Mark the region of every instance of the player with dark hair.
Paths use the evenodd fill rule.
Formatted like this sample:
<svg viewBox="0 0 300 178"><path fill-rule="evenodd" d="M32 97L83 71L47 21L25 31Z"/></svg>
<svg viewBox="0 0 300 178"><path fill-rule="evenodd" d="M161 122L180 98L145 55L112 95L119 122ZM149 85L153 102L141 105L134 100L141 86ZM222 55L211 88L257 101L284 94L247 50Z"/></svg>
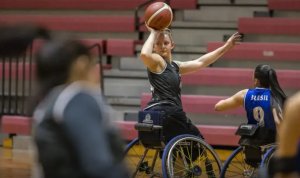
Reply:
<svg viewBox="0 0 300 178"><path fill-rule="evenodd" d="M46 43L38 53L36 60L36 69L38 86L37 97L38 105L35 110L33 118L35 122L34 137L37 147L39 161L43 169L45 178L63 177L68 178L77 178L81 177L92 178L108 177L115 178L122 178L127 177L127 173L122 164L122 142L111 122L111 109L102 99L99 83L95 83L96 76L93 72L97 64L90 55L89 49L78 41L72 40L54 40Z"/></svg>
<svg viewBox="0 0 300 178"><path fill-rule="evenodd" d="M281 88L279 84L275 70L268 65L261 64L256 67L254 73L254 87L256 88L245 89L238 92L232 96L224 100L219 101L215 106L215 111L223 111L239 107L243 107L246 111L247 117L247 124L249 124L249 127L243 126L238 129L252 128L258 128L252 136L246 135L241 135L241 138L239 142L240 145L245 146L246 162L252 166L257 167L260 162L261 158L261 152L258 146L274 143L276 139L277 128L278 128L282 120L282 108L286 99L286 96L284 92ZM247 132L251 133L250 129Z"/></svg>

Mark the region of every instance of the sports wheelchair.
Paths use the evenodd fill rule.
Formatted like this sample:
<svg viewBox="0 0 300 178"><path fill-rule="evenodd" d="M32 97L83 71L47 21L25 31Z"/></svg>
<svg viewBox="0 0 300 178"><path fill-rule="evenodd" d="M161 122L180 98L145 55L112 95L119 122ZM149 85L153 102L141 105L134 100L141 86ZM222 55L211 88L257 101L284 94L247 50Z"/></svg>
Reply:
<svg viewBox="0 0 300 178"><path fill-rule="evenodd" d="M138 137L128 144L125 151L125 162L128 166L131 177L162 177L167 178L200 177L216 178L220 176L221 166L220 159L211 146L206 143L202 138L190 134L179 135L173 138L166 144L163 133L162 121L164 117L161 112L155 111L140 111L138 122L135 126L136 130L138 130Z"/></svg>
<svg viewBox="0 0 300 178"><path fill-rule="evenodd" d="M256 144L250 145L252 144L246 144L240 141L240 146L232 152L232 153L225 162L222 168L220 178L234 177L239 178L243 177L246 178L255 178L259 177L259 168L267 168L270 160L274 154L276 148L276 144L274 143L267 144L255 146ZM256 125L242 124L239 128L236 134L242 136L253 136L258 128ZM248 130L248 133L245 133L245 130ZM244 131L243 128L241 128L244 127Z"/></svg>

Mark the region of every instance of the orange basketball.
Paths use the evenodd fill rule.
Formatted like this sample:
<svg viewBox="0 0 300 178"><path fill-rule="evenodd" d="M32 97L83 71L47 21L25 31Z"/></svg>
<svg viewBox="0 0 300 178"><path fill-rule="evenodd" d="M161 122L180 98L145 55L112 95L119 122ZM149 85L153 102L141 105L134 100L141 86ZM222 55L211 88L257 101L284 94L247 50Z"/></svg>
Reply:
<svg viewBox="0 0 300 178"><path fill-rule="evenodd" d="M150 27L156 30L162 30L166 28L171 24L173 17L172 8L171 10L170 6L165 3L161 2L156 2L151 4L146 8L145 13L144 15L146 24Z"/></svg>

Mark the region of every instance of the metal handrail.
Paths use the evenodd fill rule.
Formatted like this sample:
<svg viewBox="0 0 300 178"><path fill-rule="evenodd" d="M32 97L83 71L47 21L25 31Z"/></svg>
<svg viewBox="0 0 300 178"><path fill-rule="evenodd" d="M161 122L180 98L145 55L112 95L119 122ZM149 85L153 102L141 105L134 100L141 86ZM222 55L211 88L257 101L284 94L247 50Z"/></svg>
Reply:
<svg viewBox="0 0 300 178"><path fill-rule="evenodd" d="M24 52L15 56L5 56L1 57L2 67L1 91L1 101L0 116L5 114L8 115L28 115L25 108L26 104L25 100L27 99L26 92L25 75L26 56L28 49ZM29 59L30 61L29 72L30 74L28 83L29 95L30 97L32 90L31 92L32 86L32 78L33 80L32 73L32 44L30 47ZM21 74L19 70L21 66L23 71ZM13 80L13 76L16 78ZM8 78L5 77L8 76ZM21 91L18 90L21 89Z"/></svg>
<svg viewBox="0 0 300 178"><path fill-rule="evenodd" d="M103 70L102 57L102 46L99 44L97 43L93 45L88 48L91 49L95 47L97 48L98 52L98 56L99 60L98 60L100 71L99 76L100 74L100 83L101 87L100 85L102 91L102 95L104 95L104 81L103 76L104 78L103 74Z"/></svg>

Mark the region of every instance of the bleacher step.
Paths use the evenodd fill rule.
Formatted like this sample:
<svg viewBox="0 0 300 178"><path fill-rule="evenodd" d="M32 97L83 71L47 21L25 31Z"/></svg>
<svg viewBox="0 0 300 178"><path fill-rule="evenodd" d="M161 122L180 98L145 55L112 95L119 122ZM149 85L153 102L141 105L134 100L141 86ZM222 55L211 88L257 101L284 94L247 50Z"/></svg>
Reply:
<svg viewBox="0 0 300 178"><path fill-rule="evenodd" d="M260 5L264 6L267 5L267 0L249 0L251 1L245 0L234 0L234 4L241 5Z"/></svg>
<svg viewBox="0 0 300 178"><path fill-rule="evenodd" d="M224 35L229 35L234 33L238 30L236 29L217 29L213 28L209 29L201 29L181 28L183 29L176 28L178 29L173 29L173 38L176 43L176 45L198 46L205 46L208 42L213 41L223 41Z"/></svg>
<svg viewBox="0 0 300 178"><path fill-rule="evenodd" d="M116 69L112 69L110 70L105 70L104 73L105 78L135 78L146 79L147 77L147 73L145 68L144 71L132 70L122 70Z"/></svg>
<svg viewBox="0 0 300 178"><path fill-rule="evenodd" d="M105 96L107 103L111 104L112 105L124 106L128 106L139 107L140 103L140 98L136 97L136 98L118 97L110 96Z"/></svg>
<svg viewBox="0 0 300 178"><path fill-rule="evenodd" d="M144 77L148 77L144 74L146 74L146 68L139 58L137 57L121 57L120 59L120 63L119 65L120 71L126 71L119 75L125 74L129 73L129 77L134 77L135 73L137 74L136 76L137 78ZM188 50L192 50L189 52L183 51L185 52L173 52L172 59L178 61L186 61L193 60L198 58L204 54L204 52L202 52L200 47L194 47ZM130 74L130 73L134 71L136 71L134 73ZM114 75L113 73L111 76ZM119 74L114 74L117 75ZM141 74L140 76L138 75Z"/></svg>
<svg viewBox="0 0 300 178"><path fill-rule="evenodd" d="M273 11L273 17L279 17L294 18L299 18L300 16L300 10L294 11L280 11L277 10Z"/></svg>
<svg viewBox="0 0 300 178"><path fill-rule="evenodd" d="M200 6L204 5L231 5L231 0L198 0L198 6L202 7Z"/></svg>
<svg viewBox="0 0 300 178"><path fill-rule="evenodd" d="M206 46L204 45L205 46L195 45L181 45L177 44L177 41L175 41L175 48L173 50L173 55L185 53L194 54L202 54L206 53ZM136 45L135 51L136 49L137 53L141 53L140 52L142 48L142 45ZM138 55L137 56L138 58Z"/></svg>
<svg viewBox="0 0 300 178"><path fill-rule="evenodd" d="M279 43L300 43L300 38L296 36L288 35L281 35L263 34L245 34L243 37L243 41L248 42L262 42Z"/></svg>
<svg viewBox="0 0 300 178"><path fill-rule="evenodd" d="M198 0L198 6L205 5L267 5L267 0L253 0L249 1L245 0Z"/></svg>
<svg viewBox="0 0 300 178"><path fill-rule="evenodd" d="M197 20L193 19L186 19L186 21L175 21L172 23L172 27L173 29L182 28L200 29L209 29L213 28L222 29L237 29L237 23L234 21L226 21L228 22L220 21L201 21L201 19Z"/></svg>
<svg viewBox="0 0 300 178"><path fill-rule="evenodd" d="M143 92L149 92L150 90L150 85L147 79L143 79L125 78L105 78L104 81L104 90L105 96L121 97L128 98L139 98Z"/></svg>
<svg viewBox="0 0 300 178"><path fill-rule="evenodd" d="M237 22L239 17L253 17L254 12L257 11L267 11L268 9L267 7L255 6L206 6L202 5L204 6L200 6L200 10L185 10L183 16L184 14L184 20L187 21L195 21L216 22L230 22L235 23ZM224 24L220 24L221 27Z"/></svg>

